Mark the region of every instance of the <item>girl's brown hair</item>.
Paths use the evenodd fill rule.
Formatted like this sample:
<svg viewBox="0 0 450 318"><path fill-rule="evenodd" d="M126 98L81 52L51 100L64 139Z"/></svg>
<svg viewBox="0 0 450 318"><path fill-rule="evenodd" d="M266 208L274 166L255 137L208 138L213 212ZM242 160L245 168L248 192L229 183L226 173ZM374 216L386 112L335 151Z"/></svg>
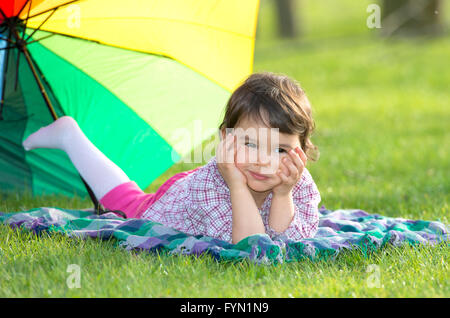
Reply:
<svg viewBox="0 0 450 318"><path fill-rule="evenodd" d="M260 121L270 128L278 128L280 133L294 134L299 136L300 145L307 156L309 160L316 161L319 156L318 148L311 142L310 138L315 128L315 124L313 119L311 106L304 91L296 81L285 75L277 74L269 72L263 72L250 75L232 94L226 106L224 118L219 127L220 131L226 128L234 128L238 123L240 119L249 117L257 121Z"/></svg>

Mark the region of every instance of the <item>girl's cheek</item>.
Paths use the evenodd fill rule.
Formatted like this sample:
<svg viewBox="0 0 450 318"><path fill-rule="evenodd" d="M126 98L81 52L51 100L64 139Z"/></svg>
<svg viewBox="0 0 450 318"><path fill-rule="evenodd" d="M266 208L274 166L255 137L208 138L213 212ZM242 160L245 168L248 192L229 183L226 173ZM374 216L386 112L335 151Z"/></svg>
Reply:
<svg viewBox="0 0 450 318"><path fill-rule="evenodd" d="M287 156L283 154L283 155L274 156L272 161L271 162L272 165L271 166L275 174L276 174L278 170L284 171L285 168L283 169L282 159L286 157ZM280 179L281 181L281 178Z"/></svg>
<svg viewBox="0 0 450 318"><path fill-rule="evenodd" d="M236 162L236 166L240 169L242 170L245 166L245 164L238 162Z"/></svg>
<svg viewBox="0 0 450 318"><path fill-rule="evenodd" d="M280 155L276 154L278 155L273 155L271 159L271 165L275 172L279 169L281 169L281 161L284 156L282 155Z"/></svg>
<svg viewBox="0 0 450 318"><path fill-rule="evenodd" d="M246 165L247 161L248 155L244 147L241 146L237 148L236 159L236 164L238 167L242 167Z"/></svg>

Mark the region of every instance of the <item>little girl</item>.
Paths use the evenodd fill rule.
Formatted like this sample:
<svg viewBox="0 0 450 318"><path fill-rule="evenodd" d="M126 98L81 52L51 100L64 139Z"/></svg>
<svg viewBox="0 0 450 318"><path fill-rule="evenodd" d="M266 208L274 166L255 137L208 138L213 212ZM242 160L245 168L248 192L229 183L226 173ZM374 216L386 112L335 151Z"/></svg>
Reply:
<svg viewBox="0 0 450 318"><path fill-rule="evenodd" d="M319 192L309 172L305 167L307 159L316 160L313 151L318 149L309 140L314 127L310 103L298 83L284 75L263 72L250 75L234 92L227 103L224 119L219 128L221 139L216 150L216 155L205 165L195 169L176 174L165 182L155 193L145 193L116 165L103 154L88 140L72 117L65 116L31 134L23 143L25 150L40 148L53 148L65 151L80 174L89 185L102 206L111 210L120 210L129 218L146 218L192 235L208 235L234 244L248 236L264 232L273 238L297 240L315 235L319 223L318 205L321 199ZM254 134L248 132L265 130L278 133Z"/></svg>

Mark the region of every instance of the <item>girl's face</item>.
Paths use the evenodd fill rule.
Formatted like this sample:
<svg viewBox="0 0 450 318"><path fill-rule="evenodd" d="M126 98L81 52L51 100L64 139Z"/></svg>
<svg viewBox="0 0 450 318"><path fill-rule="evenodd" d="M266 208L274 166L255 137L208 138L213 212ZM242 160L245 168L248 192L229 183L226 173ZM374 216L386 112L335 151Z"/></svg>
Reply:
<svg viewBox="0 0 450 318"><path fill-rule="evenodd" d="M277 129L272 129L262 123L257 122L250 118L240 119L238 124L233 130L237 138L236 161L236 165L247 178L247 183L249 188L257 192L265 192L269 191L282 182L280 177L276 173L280 166L283 157L290 157L287 152L296 147L300 147L299 136L290 134L279 133Z"/></svg>

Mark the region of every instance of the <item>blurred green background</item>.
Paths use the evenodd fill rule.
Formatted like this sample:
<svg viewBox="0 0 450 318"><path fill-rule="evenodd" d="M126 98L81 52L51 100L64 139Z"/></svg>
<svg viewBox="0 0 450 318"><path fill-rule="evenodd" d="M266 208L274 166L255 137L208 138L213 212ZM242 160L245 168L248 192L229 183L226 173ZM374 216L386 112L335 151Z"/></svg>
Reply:
<svg viewBox="0 0 450 318"><path fill-rule="evenodd" d="M265 71L287 74L299 82L312 102L316 128L312 140L320 149L320 160L308 165L322 196L322 204L330 209L347 208L359 208L370 212L416 219L437 219L447 222L449 185L449 168L448 151L450 143L448 128L449 119L450 83L450 2L442 1L438 13L442 29L436 34L415 34L404 36L383 34L383 20L380 29L367 27L367 20L371 13L366 10L373 3L382 5L381 1L343 0L294 0L298 35L292 38L280 36L276 0L261 0L255 47L254 72ZM159 185L176 172L192 168L196 164L177 164L154 182L146 191L155 191Z"/></svg>

